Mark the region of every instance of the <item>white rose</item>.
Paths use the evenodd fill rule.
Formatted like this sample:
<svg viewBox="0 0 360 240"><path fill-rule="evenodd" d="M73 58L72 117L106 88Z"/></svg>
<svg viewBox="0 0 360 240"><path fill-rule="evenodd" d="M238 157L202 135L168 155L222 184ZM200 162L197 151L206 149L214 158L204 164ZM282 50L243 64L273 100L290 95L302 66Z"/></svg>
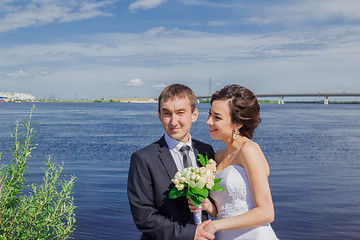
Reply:
<svg viewBox="0 0 360 240"><path fill-rule="evenodd" d="M208 181L206 183L206 188L211 189L212 189L212 188L214 185L214 181L210 179L208 179Z"/></svg>
<svg viewBox="0 0 360 240"><path fill-rule="evenodd" d="M186 179L184 178L186 177L180 177L179 180L180 183L184 183Z"/></svg>
<svg viewBox="0 0 360 240"><path fill-rule="evenodd" d="M182 184L178 184L177 183L176 188L180 191L184 189L184 185Z"/></svg>
<svg viewBox="0 0 360 240"><path fill-rule="evenodd" d="M198 179L200 180L195 184L195 188L196 187L201 189L204 188L205 184L206 184L206 180L202 178Z"/></svg>

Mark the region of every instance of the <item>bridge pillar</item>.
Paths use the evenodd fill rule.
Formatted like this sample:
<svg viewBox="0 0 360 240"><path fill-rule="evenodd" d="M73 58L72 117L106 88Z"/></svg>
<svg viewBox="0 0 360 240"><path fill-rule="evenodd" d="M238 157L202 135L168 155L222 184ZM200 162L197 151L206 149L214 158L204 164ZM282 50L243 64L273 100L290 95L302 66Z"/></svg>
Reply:
<svg viewBox="0 0 360 240"><path fill-rule="evenodd" d="M284 97L278 97L278 104L284 104Z"/></svg>
<svg viewBox="0 0 360 240"><path fill-rule="evenodd" d="M329 104L328 97L329 96L325 96L324 99L324 105L328 105Z"/></svg>

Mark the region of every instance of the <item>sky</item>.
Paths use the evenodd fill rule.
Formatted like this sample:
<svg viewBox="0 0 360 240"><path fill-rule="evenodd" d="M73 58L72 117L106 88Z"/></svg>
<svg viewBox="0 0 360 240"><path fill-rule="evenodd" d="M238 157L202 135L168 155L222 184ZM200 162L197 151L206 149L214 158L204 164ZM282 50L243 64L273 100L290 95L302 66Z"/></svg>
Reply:
<svg viewBox="0 0 360 240"><path fill-rule="evenodd" d="M192 88L196 95L207 95L229 84L237 84L247 87L256 94L275 93L360 92L360 0L236 0L232 1L204 0L105 0L101 1L83 0L0 0L0 92L21 92L34 94L36 98L77 99L86 99L144 97L157 97L164 87L173 83L182 83Z"/></svg>

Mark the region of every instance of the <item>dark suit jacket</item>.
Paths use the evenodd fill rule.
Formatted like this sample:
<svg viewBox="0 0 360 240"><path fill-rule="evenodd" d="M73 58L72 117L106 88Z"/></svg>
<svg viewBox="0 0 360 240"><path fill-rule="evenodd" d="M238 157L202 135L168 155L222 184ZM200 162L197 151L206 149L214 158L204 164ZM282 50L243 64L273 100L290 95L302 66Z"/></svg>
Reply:
<svg viewBox="0 0 360 240"><path fill-rule="evenodd" d="M168 194L174 185L171 181L177 171L177 168L163 136L160 140L132 154L128 178L127 192L131 210L134 221L139 230L143 233L141 239L163 240L176 239L194 239L194 235L196 230L196 226L193 222L193 216L188 207L187 199L183 196L176 199L169 199ZM214 152L211 146L193 139L192 142L195 154L199 153L203 154L207 153L209 158L214 158ZM203 210L203 220L207 220L207 214Z"/></svg>

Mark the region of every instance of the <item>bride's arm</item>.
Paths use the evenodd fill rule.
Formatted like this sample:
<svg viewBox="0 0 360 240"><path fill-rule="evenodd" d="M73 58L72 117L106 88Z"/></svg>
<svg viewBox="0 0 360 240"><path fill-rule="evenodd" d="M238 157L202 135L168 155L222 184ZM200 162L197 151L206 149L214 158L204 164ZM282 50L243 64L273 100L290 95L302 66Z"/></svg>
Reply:
<svg viewBox="0 0 360 240"><path fill-rule="evenodd" d="M274 209L268 180L269 172L269 168L266 160L259 146L255 143L253 141L245 143L236 160L245 168L249 179L255 204L255 208L243 214L229 218L213 221L208 224L205 229L207 231L214 232L224 230L244 229L257 227L267 223L273 222L274 218Z"/></svg>

